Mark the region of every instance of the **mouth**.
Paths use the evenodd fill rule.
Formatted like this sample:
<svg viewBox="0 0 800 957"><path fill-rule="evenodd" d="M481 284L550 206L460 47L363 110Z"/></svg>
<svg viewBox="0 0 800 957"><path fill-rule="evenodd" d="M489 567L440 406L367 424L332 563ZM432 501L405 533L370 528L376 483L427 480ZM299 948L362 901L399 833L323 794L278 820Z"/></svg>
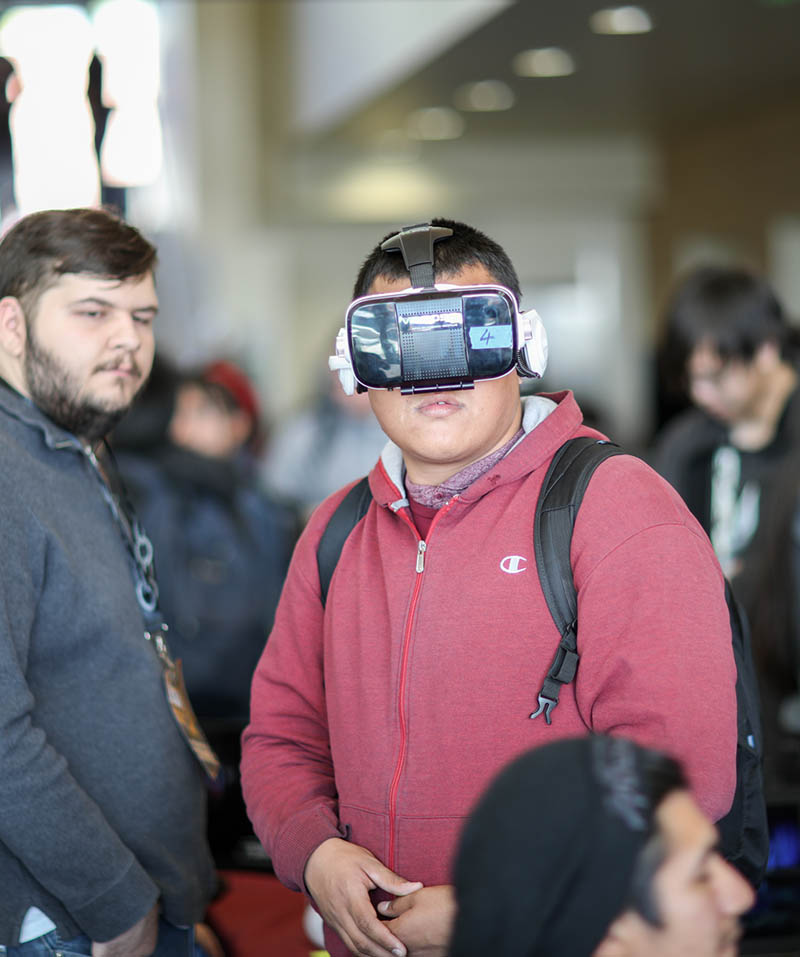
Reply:
<svg viewBox="0 0 800 957"><path fill-rule="evenodd" d="M96 368L95 372L106 372L115 374L121 377L137 379L141 377L141 371L136 362L131 360L123 360L106 363L101 365Z"/></svg>
<svg viewBox="0 0 800 957"><path fill-rule="evenodd" d="M706 402L702 404L698 403L705 412L710 416L718 420L724 421L729 417L729 413L727 409L724 405L719 405L712 402Z"/></svg>
<svg viewBox="0 0 800 957"><path fill-rule="evenodd" d="M457 400L444 397L440 395L434 395L424 399L417 404L416 411L425 413L430 412L434 412L437 410L457 410L462 406Z"/></svg>

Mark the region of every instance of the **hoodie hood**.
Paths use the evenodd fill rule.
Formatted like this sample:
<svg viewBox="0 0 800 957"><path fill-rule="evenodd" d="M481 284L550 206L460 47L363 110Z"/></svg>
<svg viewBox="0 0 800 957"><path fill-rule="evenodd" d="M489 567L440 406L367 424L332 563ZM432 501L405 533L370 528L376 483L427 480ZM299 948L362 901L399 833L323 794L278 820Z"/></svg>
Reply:
<svg viewBox="0 0 800 957"><path fill-rule="evenodd" d="M474 502L497 485L513 481L548 462L554 453L582 425L582 415L571 390L556 393L535 395L522 399L523 414L522 425L525 435L489 473L481 476L459 496L463 502ZM404 482L405 470L402 450L390 440L384 448L378 463L370 475L370 488L377 503L396 511L408 505Z"/></svg>

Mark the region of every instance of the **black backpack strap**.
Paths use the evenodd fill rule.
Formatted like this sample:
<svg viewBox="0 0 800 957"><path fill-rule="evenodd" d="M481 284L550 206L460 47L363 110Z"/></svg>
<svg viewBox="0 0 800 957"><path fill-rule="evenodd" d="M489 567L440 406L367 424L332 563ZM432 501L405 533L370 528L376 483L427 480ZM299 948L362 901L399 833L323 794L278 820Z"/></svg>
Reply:
<svg viewBox="0 0 800 957"><path fill-rule="evenodd" d="M765 875L769 854L769 824L764 790L763 743L758 679L752 655L749 625L746 614L726 579L725 593L730 615L733 653L737 671L736 688L738 730L736 768L737 782L732 805L726 815L717 822L721 851L726 859L740 870L756 889Z"/></svg>
<svg viewBox="0 0 800 957"><path fill-rule="evenodd" d="M561 640L538 697L538 709L529 716L533 719L543 713L547 724L551 723L553 710L557 705L561 686L574 680L579 660L577 648L577 598L570 561L570 548L575 519L588 484L597 466L611 456L624 453L618 446L607 441L585 436L568 440L556 453L547 472L537 504L534 521L534 548L540 583L552 617L561 636Z"/></svg>
<svg viewBox="0 0 800 957"><path fill-rule="evenodd" d="M369 486L368 478L364 477L346 494L330 518L317 546L317 561L322 605L325 606L330 583L344 543L354 527L366 513L372 500L372 496Z"/></svg>

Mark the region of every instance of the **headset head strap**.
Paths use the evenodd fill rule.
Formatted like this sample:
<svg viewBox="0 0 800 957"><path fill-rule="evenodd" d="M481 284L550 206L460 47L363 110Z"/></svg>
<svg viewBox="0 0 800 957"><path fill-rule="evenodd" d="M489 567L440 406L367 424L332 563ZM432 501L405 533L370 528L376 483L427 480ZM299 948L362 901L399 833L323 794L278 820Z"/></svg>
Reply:
<svg viewBox="0 0 800 957"><path fill-rule="evenodd" d="M446 227L432 226L429 222L406 227L383 242L380 247L384 252L400 251L411 277L412 287L417 288L432 288L435 284L433 261L433 243L453 235L453 230Z"/></svg>

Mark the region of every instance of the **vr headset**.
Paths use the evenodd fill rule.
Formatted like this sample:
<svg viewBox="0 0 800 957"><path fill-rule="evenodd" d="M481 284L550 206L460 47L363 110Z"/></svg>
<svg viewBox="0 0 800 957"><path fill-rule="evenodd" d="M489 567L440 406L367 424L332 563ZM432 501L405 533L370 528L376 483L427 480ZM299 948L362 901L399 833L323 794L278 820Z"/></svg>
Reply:
<svg viewBox="0 0 800 957"><path fill-rule="evenodd" d="M411 275L412 287L397 293L362 296L352 302L347 310L345 324L336 337L336 354L329 359L330 370L338 372L343 391L348 395L368 389L399 389L403 394L473 388L476 381L501 378L516 369L521 376L541 378L547 363L547 342L545 330L535 310L519 313L515 296L501 284L462 286L434 283L433 243L453 234L451 229L424 224L407 228L381 244L385 251L400 250Z"/></svg>

